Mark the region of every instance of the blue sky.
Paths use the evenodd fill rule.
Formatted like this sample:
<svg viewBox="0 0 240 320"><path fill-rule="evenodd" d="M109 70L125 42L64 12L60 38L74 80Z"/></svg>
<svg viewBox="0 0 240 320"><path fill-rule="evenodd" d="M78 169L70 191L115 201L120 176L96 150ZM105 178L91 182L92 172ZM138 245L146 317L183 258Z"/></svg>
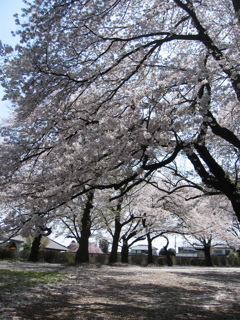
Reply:
<svg viewBox="0 0 240 320"><path fill-rule="evenodd" d="M21 8L24 7L22 0L0 0L0 39L3 43L7 43L14 46L18 40L11 35L11 31L12 31L16 30L16 26L14 20L16 19L12 16L16 13L20 13L21 15ZM0 119L5 118L8 116L9 112L8 106L10 106L10 103L5 101L1 101L3 96L3 90L0 86Z"/></svg>

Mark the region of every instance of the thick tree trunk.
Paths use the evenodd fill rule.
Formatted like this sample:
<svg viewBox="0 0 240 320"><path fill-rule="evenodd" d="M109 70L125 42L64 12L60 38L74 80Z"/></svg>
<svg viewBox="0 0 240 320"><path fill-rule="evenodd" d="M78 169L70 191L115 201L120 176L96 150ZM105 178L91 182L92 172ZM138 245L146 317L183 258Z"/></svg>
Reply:
<svg viewBox="0 0 240 320"><path fill-rule="evenodd" d="M120 238L120 237L122 226L119 220L119 216L118 215L115 219L115 228L113 237L113 241L111 250L109 258L109 263L116 263L117 261L118 256L117 254L118 246Z"/></svg>
<svg viewBox="0 0 240 320"><path fill-rule="evenodd" d="M117 251L120 238L121 231L123 226L120 221L120 217L122 208L123 198L120 198L115 211L115 227L113 237L113 241L111 250L109 258L109 263L116 263L118 259Z"/></svg>
<svg viewBox="0 0 240 320"><path fill-rule="evenodd" d="M82 229L81 233L81 237L78 242L79 243L79 247L76 253L75 259L75 263L82 263L89 262L89 250L88 252L89 238L91 234L90 229L91 228L85 228L84 232Z"/></svg>
<svg viewBox="0 0 240 320"><path fill-rule="evenodd" d="M41 231L45 233L41 234L38 235L38 236L34 238L32 245L31 250L29 257L29 261L37 262L39 259L39 252L41 243L42 235L47 236L51 234L51 228L49 228L45 227L44 229L43 227Z"/></svg>
<svg viewBox="0 0 240 320"><path fill-rule="evenodd" d="M128 263L129 249L130 246L134 244L134 243L138 241L143 240L146 238L141 236L135 239L129 246L129 240L137 235L138 231L136 230L133 230L131 233L126 236L127 235L123 235L122 238L123 244L121 252L121 262L126 263ZM134 228L135 229L140 223L140 219L136 224Z"/></svg>
<svg viewBox="0 0 240 320"><path fill-rule="evenodd" d="M210 253L211 246L210 245L206 245L204 246L205 262L206 266L211 267L213 266L213 264Z"/></svg>
<svg viewBox="0 0 240 320"><path fill-rule="evenodd" d="M28 260L33 262L37 262L39 259L39 250L41 242L42 234L39 234L38 236L34 238L31 248L31 252L30 253L29 258Z"/></svg>
<svg viewBox="0 0 240 320"><path fill-rule="evenodd" d="M128 243L125 237L122 238L123 242L121 253L121 262L124 263L128 263L129 250Z"/></svg>
<svg viewBox="0 0 240 320"><path fill-rule="evenodd" d="M79 246L79 247L76 253L75 259L75 263L82 263L89 262L89 253L88 248L89 242L89 238L91 234L91 215L92 203L94 194L89 192L88 196L88 200L85 207L83 214L83 216L81 221L82 225L81 232L81 236L79 240L78 238Z"/></svg>
<svg viewBox="0 0 240 320"><path fill-rule="evenodd" d="M152 240L149 233L147 234L148 250L148 264L152 264L153 262L152 246Z"/></svg>

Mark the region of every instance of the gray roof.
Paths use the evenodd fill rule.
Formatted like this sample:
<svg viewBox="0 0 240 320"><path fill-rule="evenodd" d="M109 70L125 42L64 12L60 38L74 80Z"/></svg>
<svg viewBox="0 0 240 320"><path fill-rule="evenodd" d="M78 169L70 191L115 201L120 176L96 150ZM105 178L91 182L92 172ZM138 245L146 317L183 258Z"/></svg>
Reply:
<svg viewBox="0 0 240 320"><path fill-rule="evenodd" d="M62 245L51 239L46 237L44 238L47 238L48 241L46 245L45 246L46 250L47 249L62 251L66 251L68 250L67 247Z"/></svg>
<svg viewBox="0 0 240 320"><path fill-rule="evenodd" d="M148 245L146 245L142 244L144 245L138 245L131 247L131 250L148 250ZM152 250L158 250L158 248L152 246Z"/></svg>
<svg viewBox="0 0 240 320"><path fill-rule="evenodd" d="M67 251L68 250L66 246L64 246L53 240L48 237L44 236L43 236L41 240L42 245L43 243L44 248L51 250L63 251ZM23 243L27 242L27 238L20 236L22 235L18 235L11 238L10 241L13 241L17 243Z"/></svg>
<svg viewBox="0 0 240 320"><path fill-rule="evenodd" d="M26 242L26 238L25 238L20 235L19 235L12 237L11 240L22 243Z"/></svg>

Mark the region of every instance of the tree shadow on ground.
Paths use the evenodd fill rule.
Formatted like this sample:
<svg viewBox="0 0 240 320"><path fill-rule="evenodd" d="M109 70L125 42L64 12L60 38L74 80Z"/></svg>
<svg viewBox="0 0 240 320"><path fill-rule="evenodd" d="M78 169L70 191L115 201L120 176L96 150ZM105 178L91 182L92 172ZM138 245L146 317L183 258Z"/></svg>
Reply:
<svg viewBox="0 0 240 320"><path fill-rule="evenodd" d="M196 271L189 273L178 271L178 276L183 276L190 278L197 278L201 280L209 282L209 283L215 281L222 283L222 284L227 283L234 283L235 285L238 284L240 285L240 282L239 273L237 273L233 271L229 271L225 274L224 275L222 271L212 269L214 270L203 270L203 272L196 272Z"/></svg>
<svg viewBox="0 0 240 320"><path fill-rule="evenodd" d="M24 305L19 306L16 311L17 319L40 320L38 319L51 320L56 319L67 320L71 319L92 320L137 320L200 319L236 320L240 319L240 307L238 302L233 299L229 300L227 295L215 300L217 290L211 284L206 283L199 289L194 281L192 288L181 287L171 284L167 286L159 284L145 283L138 284L123 280L125 276L129 278L131 274L128 269L126 272L117 270L112 272L112 268L108 273L100 276L96 270L86 271L80 270L72 282L70 286L63 283L60 291L44 292L44 296L39 301L33 300ZM208 281L213 276L211 272L204 274L201 273L187 274L179 272L179 276L198 277L201 284L201 279ZM221 282L223 283L225 279L218 275ZM228 282L233 280L230 275ZM132 276L136 277L136 273L132 273ZM85 280L84 284L81 280Z"/></svg>

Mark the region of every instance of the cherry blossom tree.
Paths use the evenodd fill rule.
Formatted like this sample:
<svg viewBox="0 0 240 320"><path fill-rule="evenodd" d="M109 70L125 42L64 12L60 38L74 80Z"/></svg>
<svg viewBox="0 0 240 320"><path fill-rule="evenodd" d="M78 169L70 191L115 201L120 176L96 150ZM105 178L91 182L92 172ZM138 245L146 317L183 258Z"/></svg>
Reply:
<svg viewBox="0 0 240 320"><path fill-rule="evenodd" d="M23 203L18 201L14 201L10 203L5 203L0 207L1 212L0 227L1 241L5 242L9 240L13 237L20 234L24 237L28 237L30 236L33 240L31 246L30 254L28 260L34 262L38 261L38 257L41 243L42 236L49 236L52 232L52 224L53 220L50 216L46 214L40 213L33 215L31 211L24 207Z"/></svg>
<svg viewBox="0 0 240 320"><path fill-rule="evenodd" d="M168 0L161 1L117 0L97 1L36 0L26 4L22 17L18 18L20 42L13 53L7 46L1 48L1 79L8 99L12 102L15 111L13 121L1 128L3 140L1 144L0 169L1 188L7 199L14 196L33 207L32 216L48 214L96 188L122 190L126 193L135 186L149 178L156 170L160 170L185 154L204 184L210 189L226 195L240 221L239 164L239 102L240 98L239 33L239 6L236 0L223 0L218 1Z"/></svg>
<svg viewBox="0 0 240 320"><path fill-rule="evenodd" d="M133 192L126 194L122 197L118 197L114 200L110 202L111 196L109 192L105 193L105 198L108 194L108 202L102 203L102 206L98 206L99 214L102 218L99 222L104 230L109 234L112 240L111 243L111 248L109 258L109 263L114 263L118 261L118 247L122 241L122 246L121 261L127 263L128 261L128 252L130 245L143 238L143 236L138 234L142 231L141 222L142 218L141 214L136 214L135 210L132 206L132 201L135 196ZM129 245L128 241L133 238L135 239Z"/></svg>
<svg viewBox="0 0 240 320"><path fill-rule="evenodd" d="M76 252L75 262L78 263L89 262L89 250L90 242L89 244L90 237L99 237L99 233L102 233L103 224L100 212L102 209L104 203L104 199L108 201L108 198L100 192L95 191L94 193L92 192L85 194L61 207L55 211L53 220L55 228L54 231L55 234L65 236L65 238L73 238L77 241L78 245L78 249Z"/></svg>
<svg viewBox="0 0 240 320"><path fill-rule="evenodd" d="M141 220L139 219L136 221L132 221L131 224L122 236L121 239L122 243L121 254L121 262L124 263L128 263L129 254L129 250L133 244L142 240L145 240L145 236L143 235L141 231L142 231L139 227L141 223Z"/></svg>
<svg viewBox="0 0 240 320"><path fill-rule="evenodd" d="M225 196L206 196L195 189L188 189L188 192L184 194L181 190L178 194L170 195L172 196L164 201L166 201L165 205L173 212L177 215L182 222L179 226L179 229L178 233L183 235L186 240L197 250L201 250L204 252L206 264L208 266L213 266L211 258L211 247L221 244L228 245L233 248L237 249L239 246L239 233L235 231L238 224L234 215L234 213Z"/></svg>
<svg viewBox="0 0 240 320"><path fill-rule="evenodd" d="M163 181L158 177L154 177L144 186L140 186L132 204L136 213L142 214L142 223L143 229L141 233L145 236L148 244L148 264L153 263L152 248L152 244L154 239L161 237L167 238L167 234L171 234L178 230L180 222L179 217L170 211L172 210L165 209L165 198L167 195L167 185L164 191L163 186Z"/></svg>
<svg viewBox="0 0 240 320"><path fill-rule="evenodd" d="M140 184L123 196L111 201L103 207L101 208L102 222L102 228L106 230L112 237L112 245L109 260L110 263L117 262L117 254L119 245L121 244L121 262L127 263L128 261L129 248L135 243L141 240L145 240L147 237L150 248L149 250L152 251L152 241L161 235L165 232L169 232L171 223L169 218L171 214L164 214L162 211L160 200L163 194L155 187L146 183ZM152 263L152 258L149 253L149 263ZM121 195L124 190L120 190ZM108 199L112 199L110 195ZM168 224L168 230L166 229Z"/></svg>

